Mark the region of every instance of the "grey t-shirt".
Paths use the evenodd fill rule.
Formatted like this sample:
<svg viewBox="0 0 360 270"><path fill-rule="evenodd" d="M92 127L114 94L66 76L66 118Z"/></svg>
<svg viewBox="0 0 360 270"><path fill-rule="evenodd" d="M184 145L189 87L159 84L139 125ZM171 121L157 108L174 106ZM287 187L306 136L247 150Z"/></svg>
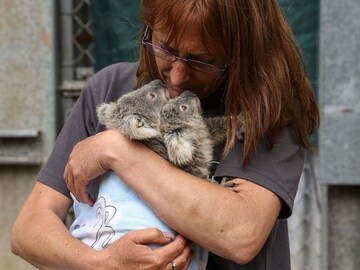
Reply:
<svg viewBox="0 0 360 270"><path fill-rule="evenodd" d="M291 215L294 200L304 161L304 151L296 142L290 125L283 129L273 148L269 149L267 140L263 139L252 156L246 168L241 166L243 143L236 140L234 147L227 156L223 158L221 146L216 150L215 161L212 172L215 178L219 179L223 176L237 177L250 180L270 190L281 198L283 202L281 213L271 233L264 246L257 256L248 265L239 265L221 258L213 254L210 255L207 269L212 270L216 269L223 270L231 269L248 270L290 270L290 262L288 231L286 218ZM125 93L134 89L136 80L137 63L119 63L110 66L97 73L88 80L82 92L57 139L55 146L48 160L39 173L38 177L39 181L70 197L63 176L64 169L73 146L78 142L105 129L98 121L96 117L96 108L100 103L113 101ZM223 113L222 90L218 89L215 93L201 100L205 115L217 115Z"/></svg>

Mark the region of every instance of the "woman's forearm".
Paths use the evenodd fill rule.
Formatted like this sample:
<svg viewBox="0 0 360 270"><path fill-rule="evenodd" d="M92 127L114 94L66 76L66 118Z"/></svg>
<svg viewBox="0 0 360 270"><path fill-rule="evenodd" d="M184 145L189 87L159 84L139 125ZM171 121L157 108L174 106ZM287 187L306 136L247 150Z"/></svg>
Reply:
<svg viewBox="0 0 360 270"><path fill-rule="evenodd" d="M78 270L87 269L105 270L112 269L125 269L129 270L146 269L152 270L165 269L171 261L176 260L180 270L190 263L191 257L190 246L184 237L178 236L174 239L165 233L153 228L129 232L119 239L115 241L106 249L99 251L93 249L72 236L65 226L63 222L71 203L70 199L50 188L37 182L34 188L19 215L12 230L11 248L14 253L40 269L74 269ZM147 243L157 244L163 246L153 250Z"/></svg>
<svg viewBox="0 0 360 270"><path fill-rule="evenodd" d="M182 171L139 143L129 142L131 146L131 151L119 154L117 160L112 156L111 168L130 186L137 192L140 197L150 205L160 218L175 230L220 256L242 263L245 263L252 259L261 248L273 226L280 209L280 200L271 192L259 186L248 181L243 181L236 192L201 179Z"/></svg>
<svg viewBox="0 0 360 270"><path fill-rule="evenodd" d="M268 237L279 213L281 205L281 201L275 194L264 188L249 181L239 180L236 192L193 176L179 169L139 142L130 140L115 130L109 130L88 138L77 145L70 156L65 176L68 186L78 199L86 202L86 185L97 175L101 174L104 168L113 170L128 185L153 209L162 220L175 230L220 256L241 263L247 263L258 253Z"/></svg>
<svg viewBox="0 0 360 270"><path fill-rule="evenodd" d="M84 258L93 258L95 251L70 235L70 234L63 222L62 218L64 218L71 203L70 199L50 188L40 183L36 183L34 188L18 217L13 228L11 240L11 250L17 255L23 258L35 266L40 269L91 269L91 261Z"/></svg>

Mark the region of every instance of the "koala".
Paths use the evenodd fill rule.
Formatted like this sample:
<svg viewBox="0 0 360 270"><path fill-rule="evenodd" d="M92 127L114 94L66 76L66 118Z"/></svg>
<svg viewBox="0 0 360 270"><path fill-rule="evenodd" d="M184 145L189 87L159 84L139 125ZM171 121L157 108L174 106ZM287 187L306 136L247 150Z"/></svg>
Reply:
<svg viewBox="0 0 360 270"><path fill-rule="evenodd" d="M102 103L97 109L97 116L100 123L106 126L107 129L114 129L119 131L130 139L139 140L151 149L155 151L163 157L167 159L167 152L160 131L160 119L159 117L161 109L166 102L170 99L169 95L162 81L158 80L154 80L134 91L128 93L120 97L116 102Z"/></svg>
<svg viewBox="0 0 360 270"><path fill-rule="evenodd" d="M199 98L193 93L189 91L185 91L179 96L168 101L163 107L160 114L160 130L167 150L168 160L180 168L196 176L203 178L209 176L209 169L213 156L213 148L223 142L226 137L226 118L222 117L204 118ZM241 114L238 117L237 138L241 139L244 132L243 118Z"/></svg>
<svg viewBox="0 0 360 270"><path fill-rule="evenodd" d="M186 91L176 98L170 99L163 83L159 80L154 80L148 84L119 98L116 102L106 103L101 104L97 109L97 114L99 121L109 129L114 129L119 131L129 138L138 140L163 157L171 162L176 166L198 177L205 178L209 175L209 168L213 159L213 148L224 141L226 136L226 121L225 117L204 118L201 107L200 101L196 95L189 91ZM240 114L238 117L238 124L237 137L241 140L243 132L243 119Z"/></svg>

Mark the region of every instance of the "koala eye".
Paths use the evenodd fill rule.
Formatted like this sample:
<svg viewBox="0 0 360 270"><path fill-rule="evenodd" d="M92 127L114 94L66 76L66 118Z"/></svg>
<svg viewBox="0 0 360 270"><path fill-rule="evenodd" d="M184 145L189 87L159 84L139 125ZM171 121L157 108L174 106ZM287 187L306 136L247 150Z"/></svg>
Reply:
<svg viewBox="0 0 360 270"><path fill-rule="evenodd" d="M150 99L152 99L156 98L156 94L152 92L150 92L149 95Z"/></svg>
<svg viewBox="0 0 360 270"><path fill-rule="evenodd" d="M188 106L184 104L182 104L181 106L180 104L180 108L182 111L186 111L188 108Z"/></svg>

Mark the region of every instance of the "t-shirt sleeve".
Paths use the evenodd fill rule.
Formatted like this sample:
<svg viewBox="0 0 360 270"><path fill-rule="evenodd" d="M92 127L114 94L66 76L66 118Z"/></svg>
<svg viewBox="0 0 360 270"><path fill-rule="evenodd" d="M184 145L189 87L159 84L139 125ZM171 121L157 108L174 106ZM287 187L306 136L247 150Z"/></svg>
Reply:
<svg viewBox="0 0 360 270"><path fill-rule="evenodd" d="M96 108L100 103L113 101L125 93L134 89L136 78L137 63L118 63L109 66L98 72L88 79L86 84L65 123L57 139L54 147L47 161L38 174L38 181L39 181L70 197L70 194L63 178L64 169L71 151L76 144L84 139L106 129L98 121L96 115Z"/></svg>
<svg viewBox="0 0 360 270"><path fill-rule="evenodd" d="M92 94L91 88L92 80L89 79L66 121L57 139L54 147L47 161L38 174L38 181L39 181L70 197L70 193L66 186L63 176L65 166L68 160L69 155L76 143L94 134L97 123L96 116L93 108L95 108L94 100Z"/></svg>
<svg viewBox="0 0 360 270"><path fill-rule="evenodd" d="M295 197L298 185L304 164L304 149L298 144L294 138L291 125L287 125L282 131L275 144L270 148L266 139L263 139L257 147L255 153L251 156L248 164L245 168L241 166L243 149L244 146L242 142L236 141L234 146L228 155L222 159L215 172L215 177L221 177L225 176L245 179L258 184L268 189L280 197L283 203L279 218L286 218L291 216Z"/></svg>

